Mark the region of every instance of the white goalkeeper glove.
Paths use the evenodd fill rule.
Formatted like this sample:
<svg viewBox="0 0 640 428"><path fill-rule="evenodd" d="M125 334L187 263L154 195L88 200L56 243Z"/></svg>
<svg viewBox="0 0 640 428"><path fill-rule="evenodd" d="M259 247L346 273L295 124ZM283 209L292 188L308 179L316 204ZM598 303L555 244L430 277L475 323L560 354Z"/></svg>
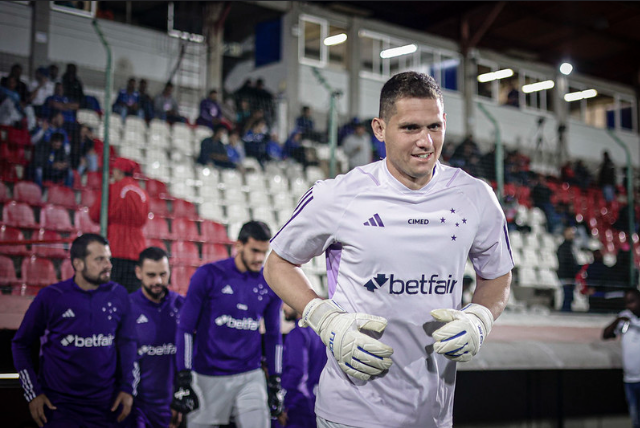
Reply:
<svg viewBox="0 0 640 428"><path fill-rule="evenodd" d="M307 304L298 325L305 327L309 326L317 333L336 359L340 367L345 373L358 379L366 381L372 376L378 375L391 366L392 361L389 357L394 353L392 348L375 339L360 332L360 330L365 330L382 333L386 327L388 321L382 317L361 313L348 313L331 300L316 298Z"/></svg>
<svg viewBox="0 0 640 428"><path fill-rule="evenodd" d="M485 339L490 332L494 321L493 316L489 309L481 305L470 303L461 310L447 309L440 309L432 310L431 314L436 321L447 323L433 333L434 342L434 350L451 360L461 362L466 362L472 359L479 351Z"/></svg>

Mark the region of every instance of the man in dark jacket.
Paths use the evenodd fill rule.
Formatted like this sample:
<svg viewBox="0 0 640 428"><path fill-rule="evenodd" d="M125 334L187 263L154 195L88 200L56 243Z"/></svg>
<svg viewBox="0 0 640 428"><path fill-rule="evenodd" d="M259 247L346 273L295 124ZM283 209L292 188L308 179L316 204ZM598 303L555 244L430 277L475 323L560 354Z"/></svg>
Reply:
<svg viewBox="0 0 640 428"><path fill-rule="evenodd" d="M573 299L573 292L575 284L575 278L580 268L573 252L573 242L575 235L575 227L565 227L563 234L564 236L564 242L559 246L557 251L558 265L558 269L557 274L559 279L563 286L564 297L561 310L564 312L571 312L571 306Z"/></svg>

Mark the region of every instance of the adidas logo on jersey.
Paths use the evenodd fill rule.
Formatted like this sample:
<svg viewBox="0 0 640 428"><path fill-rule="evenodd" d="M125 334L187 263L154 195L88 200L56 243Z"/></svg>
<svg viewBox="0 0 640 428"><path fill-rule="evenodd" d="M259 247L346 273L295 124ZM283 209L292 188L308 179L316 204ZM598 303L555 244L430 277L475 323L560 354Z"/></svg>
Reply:
<svg viewBox="0 0 640 428"><path fill-rule="evenodd" d="M67 309L63 314L62 317L65 318L74 318L75 316L75 315L71 308Z"/></svg>
<svg viewBox="0 0 640 428"><path fill-rule="evenodd" d="M140 324L150 322L144 314L141 314L136 321L137 324Z"/></svg>
<svg viewBox="0 0 640 428"><path fill-rule="evenodd" d="M423 274L417 279L409 279L405 280L397 278L395 274L386 275L380 273L363 285L368 291L373 292L388 283L389 285L389 294L394 295L407 294L411 295L420 294L435 294L440 295L452 293L457 280L452 279L452 275L448 275L448 279L441 279L437 273L430 276Z"/></svg>
<svg viewBox="0 0 640 428"><path fill-rule="evenodd" d="M380 216L376 213L367 221L363 223L365 227L366 226L381 227L385 227Z"/></svg>
<svg viewBox="0 0 640 428"><path fill-rule="evenodd" d="M224 294L234 294L234 292L230 285L227 285L220 291Z"/></svg>

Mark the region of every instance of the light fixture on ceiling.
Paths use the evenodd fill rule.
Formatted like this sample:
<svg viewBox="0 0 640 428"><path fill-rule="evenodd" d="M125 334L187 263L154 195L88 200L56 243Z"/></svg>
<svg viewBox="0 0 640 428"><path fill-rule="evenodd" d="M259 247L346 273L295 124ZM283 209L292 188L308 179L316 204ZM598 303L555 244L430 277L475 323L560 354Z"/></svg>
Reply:
<svg viewBox="0 0 640 428"><path fill-rule="evenodd" d="M402 46L394 48L387 49L380 52L380 57L384 59L395 57L399 56L413 53L417 51L417 46L414 44L410 44L408 45Z"/></svg>
<svg viewBox="0 0 640 428"><path fill-rule="evenodd" d="M514 75L513 69L504 69L493 72L485 73L477 76L477 80L481 83L489 82L495 80L503 79Z"/></svg>
<svg viewBox="0 0 640 428"><path fill-rule="evenodd" d="M330 36L325 38L323 43L327 46L332 46L337 45L343 43L347 40L347 34L343 33L341 33L336 35Z"/></svg>
<svg viewBox="0 0 640 428"><path fill-rule="evenodd" d="M530 93L543 90L547 90L552 88L556 85L555 84L553 80L545 80L547 81L535 82L537 83L527 84L522 86L522 92L526 93Z"/></svg>
<svg viewBox="0 0 640 428"><path fill-rule="evenodd" d="M573 71L573 65L567 62L565 62L560 65L559 69L562 74L567 75L571 74L572 70Z"/></svg>
<svg viewBox="0 0 640 428"><path fill-rule="evenodd" d="M564 97L565 101L570 102L576 101L584 99L596 97L599 93L594 89L587 89L589 90L578 91L580 92L567 93Z"/></svg>

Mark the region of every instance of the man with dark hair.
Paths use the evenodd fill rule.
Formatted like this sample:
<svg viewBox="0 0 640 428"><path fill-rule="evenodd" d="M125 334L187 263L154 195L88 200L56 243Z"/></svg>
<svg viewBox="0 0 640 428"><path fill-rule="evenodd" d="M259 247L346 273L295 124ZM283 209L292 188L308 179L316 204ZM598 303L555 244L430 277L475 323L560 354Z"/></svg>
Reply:
<svg viewBox="0 0 640 428"><path fill-rule="evenodd" d="M220 124L223 117L221 108L218 102L217 96L218 92L214 89L209 92L209 96L201 101L199 109L199 115L196 120L196 124L206 126L212 129L214 129L216 125Z"/></svg>
<svg viewBox="0 0 640 428"><path fill-rule="evenodd" d="M63 183L70 188L73 184L73 173L70 164L70 159L64 147L64 135L60 133L53 133L48 142L42 142L36 146L33 164L35 177L34 180L41 188L43 185L43 181L50 181L56 183Z"/></svg>
<svg viewBox="0 0 640 428"><path fill-rule="evenodd" d="M68 63L65 72L62 76L61 80L64 88L64 95L70 99L73 102L79 103L81 109L84 105L84 94L82 82L80 80L77 75L77 69L76 65L72 63Z"/></svg>
<svg viewBox="0 0 640 428"><path fill-rule="evenodd" d="M235 163L230 162L224 141L228 139L228 129L223 125L217 125L213 135L202 140L200 151L197 162L203 165L210 165L225 168L230 168L232 169L236 167Z"/></svg>
<svg viewBox="0 0 640 428"><path fill-rule="evenodd" d="M640 428L640 358L637 357L640 353L640 291L636 288L628 290L625 294L625 310L619 313L615 320L603 330L603 339L612 339L621 336L622 354L622 360L624 379L624 387L633 428Z"/></svg>
<svg viewBox="0 0 640 428"><path fill-rule="evenodd" d="M31 304L12 342L12 349L15 367L18 371L32 417L39 426L66 428L83 426L100 427L111 427L125 419L130 412L137 385L139 371L136 361L136 333L128 296L124 288L110 280L111 254L108 241L100 235L84 234L73 241L70 253L75 274L73 278L43 288ZM40 340L40 369L37 377L31 357L31 345Z"/></svg>
<svg viewBox="0 0 640 428"><path fill-rule="evenodd" d="M576 230L574 226L566 226L563 232L564 241L558 246L557 253L558 264L557 275L562 285L563 291L563 301L561 307L561 311L566 312L572 312L572 307L573 297L576 279L576 275L580 269L575 256L573 247Z"/></svg>
<svg viewBox="0 0 640 428"><path fill-rule="evenodd" d="M34 131L31 138L32 143L37 145L43 142L48 142L53 134L58 133L62 134L64 138L64 148L68 155L71 151L71 144L67 133L64 127L65 119L62 112L51 113L50 119L43 121L41 126Z"/></svg>
<svg viewBox="0 0 640 428"><path fill-rule="evenodd" d="M60 82L55 84L54 94L46 98L41 109L41 115L44 117L49 117L59 113L63 115L65 121L71 123L76 123L76 113L79 107L79 103L71 100L63 94L63 86Z"/></svg>
<svg viewBox="0 0 640 428"><path fill-rule="evenodd" d="M144 112L140 107L140 93L135 89L136 81L134 78L130 78L127 82L126 88L119 90L118 96L113 105L112 111L122 117L123 122L125 121L127 116L130 115L138 116L139 118L144 119Z"/></svg>
<svg viewBox="0 0 640 428"><path fill-rule="evenodd" d="M177 426L181 420L181 414L169 408L172 397L172 390L175 371L175 338L179 312L184 302L184 298L168 288L170 273L168 256L165 250L157 247L148 247L140 253L136 270L136 274L142 285L140 289L130 295L132 315L135 320L138 336L138 352L140 371L140 382L131 417L134 428L164 428Z"/></svg>
<svg viewBox="0 0 640 428"><path fill-rule="evenodd" d="M112 174L114 181L109 188L108 221L108 237L113 249L113 263L112 280L121 284L131 293L140 287L135 271L138 258L140 253L146 246L146 241L142 230L147 220L149 212L149 198L147 193L141 188L132 176L137 167L136 163L128 159L118 158L113 163ZM99 194L89 212L91 219L99 224L101 212L101 194Z"/></svg>
<svg viewBox="0 0 640 428"><path fill-rule="evenodd" d="M328 348L329 357L320 380L316 405L319 427L413 427L434 428L451 426L457 362L467 362L475 356L507 302L513 265L504 214L490 186L459 169L442 165L438 160L443 148L446 124L442 91L431 76L415 72L404 72L394 76L382 87L379 117L373 119L372 126L377 139L385 142L387 157L332 179L317 182L300 200L291 218L271 241L273 249L265 264L265 278L274 291L289 305L302 314L300 325L314 329ZM330 301L321 299L311 287L300 266L322 253L326 254ZM472 261L476 274L476 287L471 304L462 307L463 280L467 258Z"/></svg>
<svg viewBox="0 0 640 428"><path fill-rule="evenodd" d="M189 413L187 420L189 428L199 428L228 424L232 413L238 427L266 428L270 427L269 408L273 417L282 412L282 396L280 384L282 349L280 327L281 301L267 285L262 274L262 266L269 248L270 230L264 222L250 221L242 226L235 247L235 257L203 265L192 276L185 303L181 311L176 339L178 375L176 379L172 408L184 414ZM259 326L263 318L266 332L264 339L269 378L267 384L261 367L262 341Z"/></svg>
<svg viewBox="0 0 640 428"><path fill-rule="evenodd" d="M154 102L154 109L155 117L166 121L171 124L177 122L185 122L185 120L179 113L179 106L173 94L174 85L170 82L167 82L162 92L155 97Z"/></svg>
<svg viewBox="0 0 640 428"><path fill-rule="evenodd" d="M22 68L21 64L15 63L11 68L8 76L3 77L0 80L0 86L4 87L8 87L8 80L13 77L16 81L16 86L14 91L18 93L20 97L20 102L24 104L28 102L30 97L30 93L26 84L21 80Z"/></svg>

